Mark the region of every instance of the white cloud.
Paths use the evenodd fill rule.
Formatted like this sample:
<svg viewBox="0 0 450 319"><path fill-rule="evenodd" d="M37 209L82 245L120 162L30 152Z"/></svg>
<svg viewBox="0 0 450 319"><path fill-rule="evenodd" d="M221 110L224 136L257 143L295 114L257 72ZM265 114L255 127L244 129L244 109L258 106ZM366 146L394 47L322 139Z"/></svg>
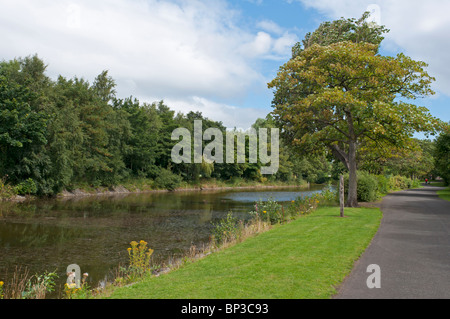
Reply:
<svg viewBox="0 0 450 319"><path fill-rule="evenodd" d="M242 46L239 52L244 56L251 57L261 57L267 59L285 61L290 57L292 52L291 50L293 45L298 42L298 37L294 34L286 32L277 38L273 38L268 32L261 31L254 37L253 41L246 44Z"/></svg>
<svg viewBox="0 0 450 319"><path fill-rule="evenodd" d="M118 83L117 91L121 97L133 95L139 98L143 96L155 96L167 100L185 101L184 106L193 101L193 96L200 97L195 105L209 109L224 105L204 102L218 100L225 101L232 105L243 99L249 89L266 85L264 77L253 63L255 59L278 58L285 54L290 43L294 43L294 37L286 32L280 34L263 32L255 33L239 27L239 13L231 9L225 1L175 0L98 0L94 1L82 0L75 1L65 0L0 0L0 32L2 39L0 58L7 60L36 53L49 65L48 74L55 77L60 74L66 77L80 76L90 80L104 70L109 70L110 74ZM272 31L276 30L276 24L271 23Z"/></svg>
<svg viewBox="0 0 450 319"><path fill-rule="evenodd" d="M257 27L261 28L261 29L270 33L278 34L282 34L284 33L284 29L278 25L278 24L273 21L269 20L263 20L257 23Z"/></svg>
<svg viewBox="0 0 450 319"><path fill-rule="evenodd" d="M450 57L448 53L450 49L450 18L448 12L450 12L450 1L444 0L431 0L427 1L415 0L364 0L360 1L346 0L298 0L307 6L314 8L334 19L342 17L351 18L359 18L370 5L377 5L380 9L380 22L392 31L386 37L384 48L389 51L396 52L401 51L415 59L427 62L429 66L428 72L437 79L434 88L440 93L450 96Z"/></svg>

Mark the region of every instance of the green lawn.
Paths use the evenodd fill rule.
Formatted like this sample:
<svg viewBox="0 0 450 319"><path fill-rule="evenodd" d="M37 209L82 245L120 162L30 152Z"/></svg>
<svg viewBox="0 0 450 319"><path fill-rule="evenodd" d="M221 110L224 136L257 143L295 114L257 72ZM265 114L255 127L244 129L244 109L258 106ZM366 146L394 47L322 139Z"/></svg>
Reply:
<svg viewBox="0 0 450 319"><path fill-rule="evenodd" d="M450 187L447 188L447 189L440 191L437 192L437 194L438 194L440 198L445 200L450 201Z"/></svg>
<svg viewBox="0 0 450 319"><path fill-rule="evenodd" d="M322 299L331 298L336 288L350 272L355 262L367 247L378 229L383 214L376 208L346 209L346 218L339 218L339 208L321 208L310 216L301 218L289 224L275 227L271 230L236 245L184 266L166 275L148 278L141 282L129 287L116 288L109 296L114 299Z"/></svg>

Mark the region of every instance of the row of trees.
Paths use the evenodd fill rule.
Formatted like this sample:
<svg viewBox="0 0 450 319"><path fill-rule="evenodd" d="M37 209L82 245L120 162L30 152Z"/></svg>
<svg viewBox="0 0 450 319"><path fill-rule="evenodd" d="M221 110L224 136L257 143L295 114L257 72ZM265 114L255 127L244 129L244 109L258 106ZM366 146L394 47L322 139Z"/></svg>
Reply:
<svg viewBox="0 0 450 319"><path fill-rule="evenodd" d="M449 130L445 131L445 125L430 115L427 110L407 102L417 97L433 94L430 85L434 79L425 71L426 63L415 61L400 53L396 58L382 56L378 53L386 28L366 23L367 13L360 19L343 19L322 24L314 33L307 34L304 41L294 46L292 59L282 66L278 75L268 86L274 90L273 112L264 119L255 120L254 129L280 127L283 136L280 146L280 167L275 175L261 176L261 163L223 164L218 163L176 164L171 161L171 150L177 142L172 140L172 132L177 128L186 128L193 133L195 120L202 120L204 129L219 128L225 137L226 129L223 124L206 118L200 112L183 114L174 112L163 101L149 104L132 97L122 99L116 96L115 82L105 70L92 83L77 77L68 79L61 76L52 81L46 74L46 65L39 57L35 56L0 62L0 177L3 183L12 184L19 193L50 195L85 184L95 186L111 186L137 179L155 180L157 187L174 188L183 180L193 183L206 179L229 181L237 178L260 181L303 182L322 183L349 171L349 206L356 206L357 170L363 170L380 175L401 175L411 177L442 176L449 182ZM412 139L414 132L438 133L444 129L442 136L436 141Z"/></svg>
<svg viewBox="0 0 450 319"><path fill-rule="evenodd" d="M158 186L172 188L182 180L196 183L201 179L217 179L226 181L236 178L242 178L260 181L270 180L284 181L307 180L312 182L323 181L328 177L330 164L326 157L297 158L285 145L281 145L280 155L281 159L280 168L276 176L261 176L261 163L210 164L205 162L200 164L173 164L171 157L172 148L178 142L172 140L172 132L177 128L186 128L193 133L194 120L202 120L204 130L212 127L220 129L225 134L227 130L222 123L208 119L198 112L183 114L171 110L163 101L149 104L132 97L121 99L116 96L115 83L105 70L91 83L82 78L67 79L61 76L52 81L46 74L46 65L37 55L0 63L0 176L5 183L16 186L20 193L46 195L53 195L81 184L88 184L94 186L110 186L139 179L159 180ZM270 115L267 119L258 119L254 125L254 129L275 127Z"/></svg>

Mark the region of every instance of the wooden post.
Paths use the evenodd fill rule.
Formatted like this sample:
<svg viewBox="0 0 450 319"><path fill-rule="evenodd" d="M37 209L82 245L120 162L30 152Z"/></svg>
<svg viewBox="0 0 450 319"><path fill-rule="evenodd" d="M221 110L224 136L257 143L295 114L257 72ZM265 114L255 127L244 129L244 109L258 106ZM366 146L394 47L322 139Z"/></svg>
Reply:
<svg viewBox="0 0 450 319"><path fill-rule="evenodd" d="M339 193L340 203L340 217L344 217L344 182L344 177L342 174L340 177Z"/></svg>

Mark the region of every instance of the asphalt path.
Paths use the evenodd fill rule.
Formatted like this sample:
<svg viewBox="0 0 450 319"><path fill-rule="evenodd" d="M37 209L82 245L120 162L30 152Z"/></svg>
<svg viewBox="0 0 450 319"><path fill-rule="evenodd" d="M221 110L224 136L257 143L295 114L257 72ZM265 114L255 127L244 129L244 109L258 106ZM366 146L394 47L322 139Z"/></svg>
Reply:
<svg viewBox="0 0 450 319"><path fill-rule="evenodd" d="M353 270L339 289L335 299L450 299L450 202L440 199L436 193L440 188L426 185L423 189L409 190L393 193L385 197L380 206L383 213L381 225L371 244L355 265Z"/></svg>

